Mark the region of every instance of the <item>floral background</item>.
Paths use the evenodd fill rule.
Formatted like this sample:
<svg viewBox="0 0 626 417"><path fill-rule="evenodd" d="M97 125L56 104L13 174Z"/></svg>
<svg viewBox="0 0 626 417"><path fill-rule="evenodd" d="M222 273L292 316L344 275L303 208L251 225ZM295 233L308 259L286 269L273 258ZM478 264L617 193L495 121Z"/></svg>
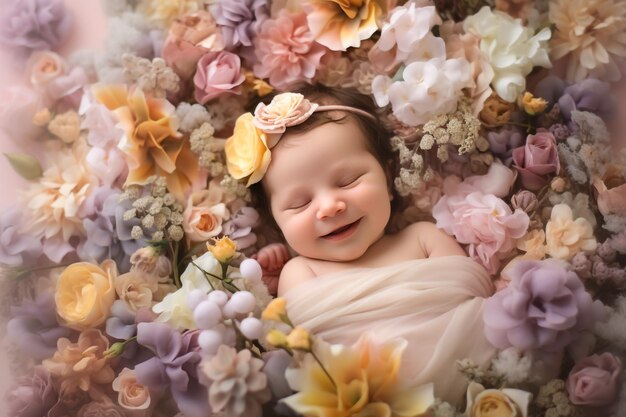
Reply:
<svg viewBox="0 0 626 417"><path fill-rule="evenodd" d="M3 334L13 380L4 402L10 416L159 416L216 414L237 416L293 410L324 415L324 401L341 408L340 390L362 389L345 414L418 415L428 410L438 416L481 416L495 408L499 416L623 415L626 409L626 389L623 383L626 259L625 91L626 5L618 0L329 1L197 0L83 2L52 0L6 1L0 33L4 81L0 111L3 146L3 210L0 214L0 262L2 266ZM408 204L392 222L395 228L426 218L462 243L468 254L493 274L499 291L485 305L485 335L501 352L486 369L460 360L459 377L470 381L465 404L449 404L433 398L428 386L404 386L393 371L401 362L403 343L365 339L339 350L290 323L284 301L271 298L272 278L288 255L268 237L267 229L248 202L244 186L226 173L222 150L237 118L253 102L296 81L351 87L372 95L381 110L379 115L395 134L392 141L401 165L394 185ZM349 378L354 370L363 376L355 382Z"/></svg>

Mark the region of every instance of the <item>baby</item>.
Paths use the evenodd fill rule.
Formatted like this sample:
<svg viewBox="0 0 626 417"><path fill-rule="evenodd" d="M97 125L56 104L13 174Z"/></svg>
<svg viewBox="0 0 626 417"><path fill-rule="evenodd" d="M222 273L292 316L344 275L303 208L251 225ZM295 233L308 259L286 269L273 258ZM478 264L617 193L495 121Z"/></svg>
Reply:
<svg viewBox="0 0 626 417"><path fill-rule="evenodd" d="M404 360L406 377L434 383L437 395L456 401L463 395L463 378L455 373L455 361L468 357L478 363L485 363L494 352L482 335L482 303L492 292L491 280L483 269L468 258L457 242L428 222L415 223L394 234L385 234L395 199L392 184L394 160L388 134L375 116L373 103L367 97L345 90L310 87L298 93L284 93L276 96L269 105L258 104L254 116L248 113L238 119L233 136L225 144L229 172L237 179L246 178L261 209L267 210L288 244L298 255L285 264L280 275L278 294L286 298L292 320L332 343L352 343L366 330L382 338L404 337L410 342Z"/></svg>

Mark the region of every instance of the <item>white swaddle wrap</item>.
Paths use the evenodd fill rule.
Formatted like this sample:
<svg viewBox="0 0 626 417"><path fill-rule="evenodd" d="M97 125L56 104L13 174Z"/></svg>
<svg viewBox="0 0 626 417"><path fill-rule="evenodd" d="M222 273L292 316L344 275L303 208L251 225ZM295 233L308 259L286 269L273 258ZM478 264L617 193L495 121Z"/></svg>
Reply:
<svg viewBox="0 0 626 417"><path fill-rule="evenodd" d="M379 268L364 268L342 271L317 277L290 290L284 295L291 320L330 343L352 344L365 332L370 332L374 340L385 341L399 336L410 342L404 354L401 375L419 383L434 382L436 396L455 403L463 397L466 385L463 377L457 370L456 360L470 358L477 364L484 364L494 355L495 350L484 337L482 316L484 300L494 292L490 277L482 267L469 258L460 255L408 261Z"/></svg>

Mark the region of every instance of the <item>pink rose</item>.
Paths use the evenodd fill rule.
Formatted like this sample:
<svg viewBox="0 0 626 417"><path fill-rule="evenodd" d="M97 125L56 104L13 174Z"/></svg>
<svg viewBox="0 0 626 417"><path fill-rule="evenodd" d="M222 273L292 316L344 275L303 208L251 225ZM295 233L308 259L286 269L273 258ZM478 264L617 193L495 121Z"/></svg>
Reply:
<svg viewBox="0 0 626 417"><path fill-rule="evenodd" d="M528 135L525 146L513 149L512 154L514 166L520 174L522 183L525 188L535 191L538 190L548 183L551 174L558 174L560 169L560 163L555 138L551 133L544 129L539 129L535 135Z"/></svg>
<svg viewBox="0 0 626 417"><path fill-rule="evenodd" d="M195 13L177 18L172 25L163 47L162 54L163 58L170 67L184 80L189 79L193 74L196 68L197 63L202 56L208 52L218 52L223 50L223 45L221 33L214 20L212 15L205 11L199 11Z"/></svg>
<svg viewBox="0 0 626 417"><path fill-rule="evenodd" d="M572 403L578 405L603 406L611 404L616 398L618 390L620 376L622 371L622 364L619 358L609 353L601 353L603 354L589 356L577 362L570 372L567 381L567 389L569 393L569 398Z"/></svg>
<svg viewBox="0 0 626 417"><path fill-rule="evenodd" d="M255 109L253 124L268 135L268 145L270 149L275 146L277 141L281 134L285 132L286 127L297 125L302 123L310 117L317 107L317 104L312 104L300 94L294 93L282 93L273 98L269 105L260 102Z"/></svg>
<svg viewBox="0 0 626 417"><path fill-rule="evenodd" d="M192 193L188 200L186 209L183 214L183 227L187 237L190 241L195 242L205 241L216 236L222 232L222 224L224 220L228 220L230 214L226 206L222 201L223 194L220 187L211 187L207 190L203 190Z"/></svg>
<svg viewBox="0 0 626 417"><path fill-rule="evenodd" d="M65 62L61 56L51 51L37 51L32 54L29 59L27 65L27 69L31 84L36 87L44 86L53 79L61 75L65 72Z"/></svg>
<svg viewBox="0 0 626 417"><path fill-rule="evenodd" d="M218 53L209 53L205 55L198 61L196 74L193 79L195 87L194 97L201 105L213 99L225 94L240 94L240 86L243 82L245 77L241 70L241 61L239 56L230 52L223 51Z"/></svg>

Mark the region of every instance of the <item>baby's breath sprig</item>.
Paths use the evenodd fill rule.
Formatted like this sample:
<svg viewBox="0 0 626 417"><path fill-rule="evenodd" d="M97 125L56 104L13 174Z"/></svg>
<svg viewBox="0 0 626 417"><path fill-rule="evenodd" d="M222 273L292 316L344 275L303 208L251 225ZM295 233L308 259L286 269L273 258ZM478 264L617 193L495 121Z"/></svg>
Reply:
<svg viewBox="0 0 626 417"><path fill-rule="evenodd" d="M131 228L131 238L136 239L148 238L153 241L170 241L179 242L185 235L182 227L184 206L167 190L166 178L162 177L151 176L144 187L134 185L127 187L121 199L128 199L132 201L131 208L125 212L123 216L124 220L139 219L141 223Z"/></svg>
<svg viewBox="0 0 626 417"><path fill-rule="evenodd" d="M124 75L128 78L131 83L136 83L139 88L146 93L158 98L165 98L167 91L174 92L178 91L180 84L180 77L167 65L163 59L158 57L151 60L130 54L124 54L122 58L124 69Z"/></svg>
<svg viewBox="0 0 626 417"><path fill-rule="evenodd" d="M206 122L191 132L190 139L190 143L191 151L196 154L200 165L208 170L211 177L218 177L226 172L224 157L223 153L224 143L224 139L218 139L214 137L215 129L211 123Z"/></svg>

